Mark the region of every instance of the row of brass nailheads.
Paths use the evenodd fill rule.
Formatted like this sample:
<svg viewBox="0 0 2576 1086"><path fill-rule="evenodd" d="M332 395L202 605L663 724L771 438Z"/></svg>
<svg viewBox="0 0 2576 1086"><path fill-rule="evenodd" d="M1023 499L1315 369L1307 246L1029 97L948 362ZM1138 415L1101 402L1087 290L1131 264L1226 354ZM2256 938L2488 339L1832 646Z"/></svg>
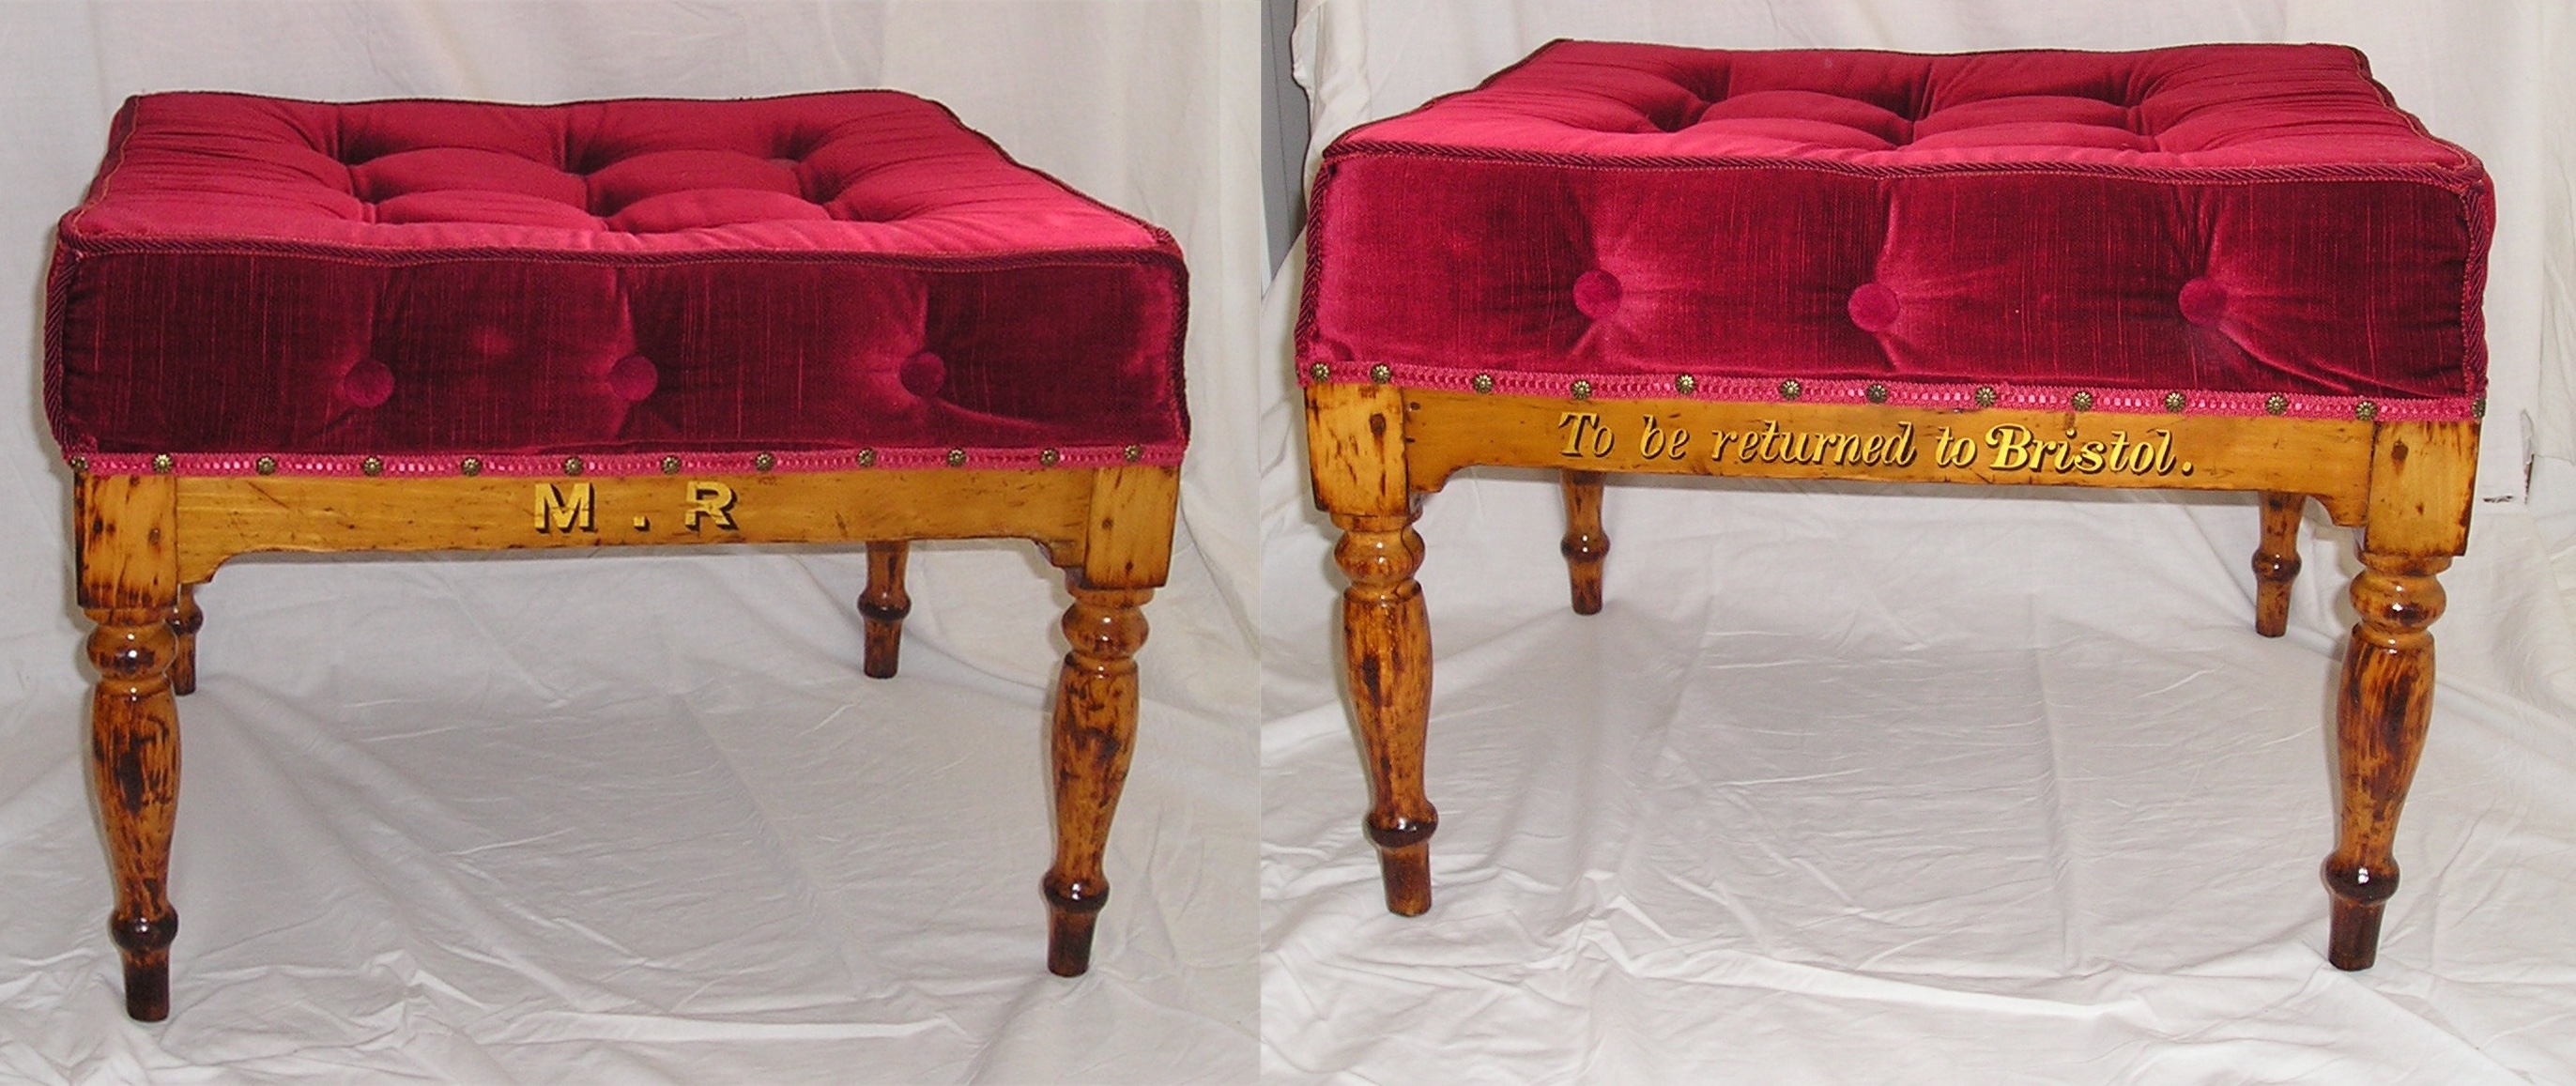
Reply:
<svg viewBox="0 0 2576 1086"><path fill-rule="evenodd" d="M1979 408L1991 408L1999 402L2000 393L1993 386L1979 386L1972 395ZM2096 396L2092 392L2079 390L2070 396L2069 405L2076 412L2088 412L2096 405ZM1804 385L1795 378L1781 381L1777 393L1783 401L1795 401L1803 395ZM1891 397L1891 392L1885 384L1873 383L1865 387L1864 396L1871 404L1885 404ZM2354 405L2354 416L2360 422L2374 421L2380 409L2374 401L2364 399ZM2265 407L2267 414L2278 416L2286 414L2290 402L2285 395L2276 393L2266 398ZM2166 393L2162 401L2168 412L2183 413L2188 405L2188 397L2179 391ZM1595 388L1589 380L1577 379L1568 386L1571 397L1577 400L1590 400ZM1491 394L1496 384L1492 374L1478 373L1471 378L1470 387L1479 394ZM1692 374L1675 377L1674 388L1679 395L1689 396L1696 392L1698 381ZM1379 383L1386 383L1384 363L1372 369L1372 378ZM1314 368L1318 380L1329 377L1329 366L1319 363ZM2481 397L2473 406L2473 415L2483 418L2486 401Z"/></svg>
<svg viewBox="0 0 2576 1086"><path fill-rule="evenodd" d="M260 456L254 462L254 471L261 476L274 476L280 465L274 456ZM480 458L468 457L459 462L458 472L465 477L479 477L484 466ZM384 468L382 458L370 456L361 460L360 469L368 477L380 477ZM175 467L174 459L167 453L154 455L151 466L155 474L169 474ZM772 453L762 452L753 458L754 469L765 474L774 469L777 460ZM683 466L683 460L674 454L661 459L660 467L664 475L678 475ZM580 457L569 457L563 463L563 473L568 476L580 476L587 468ZM945 463L952 467L963 466L969 458L963 448L951 448L944 456ZM1056 467L1061 461L1061 453L1052 447L1040 451L1039 460L1041 467ZM857 454L856 463L861 467L873 467L877 460L876 449L864 449ZM1141 445L1130 445L1121 450L1126 463L1141 461ZM74 457L69 463L75 472L86 473L88 469L87 457Z"/></svg>

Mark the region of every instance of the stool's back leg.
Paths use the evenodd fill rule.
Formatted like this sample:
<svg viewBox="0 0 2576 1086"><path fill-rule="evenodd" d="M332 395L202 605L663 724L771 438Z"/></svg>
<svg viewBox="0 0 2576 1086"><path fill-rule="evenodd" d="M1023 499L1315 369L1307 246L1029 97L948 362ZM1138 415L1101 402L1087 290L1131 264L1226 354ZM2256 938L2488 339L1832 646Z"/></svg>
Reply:
<svg viewBox="0 0 2576 1086"><path fill-rule="evenodd" d="M1603 606L1603 563L1610 545L1601 523L1604 473L1567 470L1562 474L1567 527L1560 549L1568 563L1573 611L1585 615L1597 614Z"/></svg>
<svg viewBox="0 0 2576 1086"><path fill-rule="evenodd" d="M169 622L175 641L174 657L170 670L170 683L173 694L182 696L194 693L196 682L195 651L197 634L203 625L203 615L193 597L195 585L183 585Z"/></svg>
<svg viewBox="0 0 2576 1086"><path fill-rule="evenodd" d="M1430 907L1428 841L1436 830L1437 814L1426 796L1423 771L1432 666L1427 610L1415 575L1424 555L1423 541L1411 526L1412 517L1367 517L1336 515L1332 519L1345 531L1335 550L1336 561L1351 583L1344 596L1344 663L1357 718L1373 803L1364 828L1380 855L1387 909L1399 915L1420 915Z"/></svg>
<svg viewBox="0 0 2576 1086"><path fill-rule="evenodd" d="M87 655L100 674L92 705L92 766L116 888L110 928L123 960L128 1014L138 1021L161 1021L168 1013L168 952L177 922L165 890L179 770L178 734L170 671L179 653L172 622L179 604L173 482L167 477L81 476L75 483L75 528L79 535L79 603L97 627L87 642Z"/></svg>
<svg viewBox="0 0 2576 1086"><path fill-rule="evenodd" d="M864 623L864 673L871 678L891 678L897 673L902 624L910 609L910 599L903 585L909 548L907 541L875 541L867 543L868 581L857 604Z"/></svg>
<svg viewBox="0 0 2576 1086"><path fill-rule="evenodd" d="M2266 637L2281 637L2285 632L2292 585L2302 567L2297 548L2297 533L2306 500L2305 495L2267 492L2261 494L2262 539L2251 561L2257 584L2255 631Z"/></svg>

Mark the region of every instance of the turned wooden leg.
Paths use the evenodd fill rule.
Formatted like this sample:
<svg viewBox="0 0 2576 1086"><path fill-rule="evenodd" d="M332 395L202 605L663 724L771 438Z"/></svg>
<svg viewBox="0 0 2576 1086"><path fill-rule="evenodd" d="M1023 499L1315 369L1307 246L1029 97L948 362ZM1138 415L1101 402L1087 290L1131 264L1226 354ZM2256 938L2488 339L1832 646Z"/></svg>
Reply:
<svg viewBox="0 0 2576 1086"><path fill-rule="evenodd" d="M1074 600L1061 622L1071 648L1064 661L1053 719L1051 744L1057 831L1057 854L1041 885L1050 907L1049 970L1059 976L1077 976L1088 970L1096 917L1110 893L1102 864L1105 844L1128 767L1139 704L1137 668L1132 656L1147 638L1147 625L1139 609L1152 595L1151 589L1094 589L1080 570L1073 570L1066 579Z"/></svg>
<svg viewBox="0 0 2576 1086"><path fill-rule="evenodd" d="M1597 614L1603 606L1603 563L1610 544L1600 522L1604 473L1567 470L1562 475L1567 528L1560 547L1569 567L1573 611L1585 615Z"/></svg>
<svg viewBox="0 0 2576 1086"><path fill-rule="evenodd" d="M179 771L178 733L171 671L180 654L173 626L182 599L176 575L173 490L168 477L81 477L75 482L75 529L79 536L79 600L95 628L87 642L87 655L99 674L92 705L92 766L115 886L115 903L109 927L123 962L128 1014L139 1021L159 1021L168 1015L168 954L177 920L165 891Z"/></svg>
<svg viewBox="0 0 2576 1086"><path fill-rule="evenodd" d="M2302 566L2297 547L2297 537L2306 495L2262 492L2262 539L2251 561L2257 581L2256 630L2261 636L2280 637L2285 633L2292 586Z"/></svg>
<svg viewBox="0 0 2576 1086"><path fill-rule="evenodd" d="M864 619L864 673L871 678L891 678L897 673L902 624L910 609L910 599L903 585L909 545L904 541L868 542L868 581L857 606Z"/></svg>
<svg viewBox="0 0 2576 1086"><path fill-rule="evenodd" d="M2333 898L2329 959L2339 969L2359 971L2374 964L2384 904L2397 888L2399 875L2391 853L2392 839L2421 748L2434 688L2433 640L2427 629L2443 613L2445 596L2434 576L2449 566L2448 557L2396 557L2363 552L2364 569L2351 584L2351 600L2360 617L2350 636L2337 712L2340 759L2341 807L2337 848L2323 865L2323 878Z"/></svg>
<svg viewBox="0 0 2576 1086"><path fill-rule="evenodd" d="M195 649L197 634L203 623L203 615L193 598L194 585L183 585L180 590L178 602L171 615L169 625L175 638L174 655L170 669L170 685L173 695L185 696L193 693L196 686Z"/></svg>
<svg viewBox="0 0 2576 1086"><path fill-rule="evenodd" d="M1421 915L1431 903L1428 842L1437 827L1437 813L1425 795L1423 769L1432 659L1426 607L1414 575L1423 559L1423 543L1409 516L1333 516L1344 533L1335 550L1336 561L1351 583L1344 596L1344 661L1357 717L1373 802L1364 828L1379 852L1388 910L1401 915Z"/></svg>

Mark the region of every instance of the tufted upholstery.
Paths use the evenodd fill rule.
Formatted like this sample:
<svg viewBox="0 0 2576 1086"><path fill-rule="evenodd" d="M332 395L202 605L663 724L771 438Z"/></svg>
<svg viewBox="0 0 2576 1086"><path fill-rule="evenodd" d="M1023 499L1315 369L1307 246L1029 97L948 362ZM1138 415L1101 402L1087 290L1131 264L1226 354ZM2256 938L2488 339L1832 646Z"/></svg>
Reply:
<svg viewBox="0 0 2576 1086"><path fill-rule="evenodd" d="M1402 383L1562 396L1579 379L1593 396L1777 398L1787 381L1808 401L2063 405L2079 390L2106 407L2343 417L2470 418L2483 394L2485 353L2479 304L2493 219L2491 188L2478 162L2394 107L2357 52L2339 46L2199 46L2134 53L2019 52L1938 56L1856 51L1728 52L1633 44L1556 42L1477 88L1348 133L1326 150L1312 196L1308 280L1298 338L1301 380L1366 381L1377 366Z"/></svg>
<svg viewBox="0 0 2576 1086"><path fill-rule="evenodd" d="M1178 461L1186 430L1179 365L1185 305L1182 259L1170 236L1018 165L936 104L881 90L742 101L624 100L544 107L426 100L335 104L204 93L139 96L116 116L107 158L84 203L62 221L49 293L47 403L59 444L100 471L167 453L180 473L400 471L556 471L574 453L594 472L658 471L673 454L704 470L765 461L786 470L852 467L857 452L888 466L966 461L983 467Z"/></svg>

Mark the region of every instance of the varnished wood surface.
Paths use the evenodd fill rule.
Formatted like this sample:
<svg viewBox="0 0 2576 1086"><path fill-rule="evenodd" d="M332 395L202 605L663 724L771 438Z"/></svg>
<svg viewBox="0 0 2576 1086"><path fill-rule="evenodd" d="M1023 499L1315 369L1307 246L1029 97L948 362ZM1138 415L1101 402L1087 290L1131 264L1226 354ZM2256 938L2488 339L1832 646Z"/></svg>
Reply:
<svg viewBox="0 0 2576 1086"><path fill-rule="evenodd" d="M864 654L863 673L872 678L892 678L897 674L903 621L909 612L911 601L904 584L909 544L899 541L873 541L867 544L868 578L857 606L863 617Z"/></svg>
<svg viewBox="0 0 2576 1086"><path fill-rule="evenodd" d="M1373 516L1403 515L1415 487L1408 485L1404 402L1397 388L1390 386L1318 385L1306 389L1307 434L1311 479L1319 509L1329 512Z"/></svg>
<svg viewBox="0 0 2576 1086"><path fill-rule="evenodd" d="M2359 617L2347 645L2337 712L2341 805L2336 849L2324 863L2322 875L2333 898L2329 961L2344 970L2366 969L2374 963L2382 913L2399 880L2391 848L2399 815L2422 749L2434 687L2433 641L2428 628L2444 611L2445 597L2435 577L2451 562L2447 557L2393 557L2363 552L2364 569L2351 583L2351 601Z"/></svg>
<svg viewBox="0 0 2576 1086"><path fill-rule="evenodd" d="M1016 537L1037 540L1057 561L1082 557L1096 477L1173 471L1144 467L1085 470L987 471L944 469L664 477L359 479L291 477L177 479L182 569L190 583L206 580L227 558L258 551L385 552L747 543L858 543L872 540ZM534 530L531 495L539 484L555 486L568 497L580 486L590 487L593 520L588 530ZM731 489L730 528L707 516L690 525L691 486L702 481Z"/></svg>
<svg viewBox="0 0 2576 1086"><path fill-rule="evenodd" d="M170 671L179 654L172 622L180 599L171 479L82 476L75 481L74 520L78 533L79 601L96 628L87 642L87 657L99 674L91 709L93 779L108 848L116 898L109 927L123 963L128 1014L138 1021L159 1021L168 1015L168 952L178 921L165 891L179 778L179 740Z"/></svg>
<svg viewBox="0 0 2576 1086"><path fill-rule="evenodd" d="M2302 564L2297 547L2297 538L2306 496L2265 491L2261 496L2261 540L2251 562L2257 585L2255 629L2261 636L2280 637L2285 633L2292 588Z"/></svg>
<svg viewBox="0 0 2576 1086"><path fill-rule="evenodd" d="M1074 600L1061 621L1070 648L1060 674L1049 744L1057 827L1056 858L1040 884L1050 910L1049 971L1061 976L1078 976L1089 968L1096 918L1110 891L1103 867L1105 844L1129 765L1139 707L1137 668L1133 658L1149 631L1139 608L1153 595L1149 589L1102 589L1091 584L1084 573L1073 569L1066 578Z"/></svg>
<svg viewBox="0 0 2576 1086"><path fill-rule="evenodd" d="M182 585L177 606L173 609L170 624L175 640L175 654L170 672L173 694L184 696L193 693L196 685L195 654L196 637L203 625L203 615L194 598L195 585Z"/></svg>
<svg viewBox="0 0 2576 1086"><path fill-rule="evenodd" d="M1568 563L1572 609L1578 614L1596 615L1603 607L1603 564L1610 545L1602 526L1603 473L1570 470L1563 473L1562 489L1568 524L1559 549Z"/></svg>
<svg viewBox="0 0 2576 1086"><path fill-rule="evenodd" d="M1457 469L1476 464L1609 472L1642 472L1760 478L2083 486L2125 488L2295 492L2318 497L2336 524L2358 525L2370 490L2372 423L2347 421L1986 409L1955 411L1858 405L1748 404L1690 400L1596 402L1408 389L1401 392L1406 482L1417 491L1437 491ZM1944 426L1960 434L1982 435L1999 426L2018 426L2039 440L2060 441L2071 428L2084 440L2104 439L2116 430L2134 443L2162 430L2172 434L2172 448L2192 469L2159 474L2001 470L1983 453L1966 466L1937 466L1931 442ZM1739 461L1731 444L1722 460L1707 455L1716 431L1739 436L1766 426L1802 434L1879 436L1910 423L1915 454L1910 465ZM1602 456L1591 456L1592 444L1568 456L1569 441L1580 436L1567 415L1597 414L1616 436ZM1653 457L1644 434L1649 419L1664 440ZM2465 429L2474 448L2475 423L2409 424ZM1345 509L1324 492L1319 478L1319 498L1327 509ZM1670 435L1693 435L1674 457Z"/></svg>
<svg viewBox="0 0 2576 1086"><path fill-rule="evenodd" d="M1336 515L1333 520L1344 532L1334 552L1337 564L1350 581L1343 603L1344 665L1358 723L1373 804L1363 826L1379 853L1388 910L1403 916L1427 912L1431 898L1427 845L1437 826L1437 814L1424 789L1424 762L1433 661L1426 605L1416 577L1425 549L1410 516L1362 517Z"/></svg>

